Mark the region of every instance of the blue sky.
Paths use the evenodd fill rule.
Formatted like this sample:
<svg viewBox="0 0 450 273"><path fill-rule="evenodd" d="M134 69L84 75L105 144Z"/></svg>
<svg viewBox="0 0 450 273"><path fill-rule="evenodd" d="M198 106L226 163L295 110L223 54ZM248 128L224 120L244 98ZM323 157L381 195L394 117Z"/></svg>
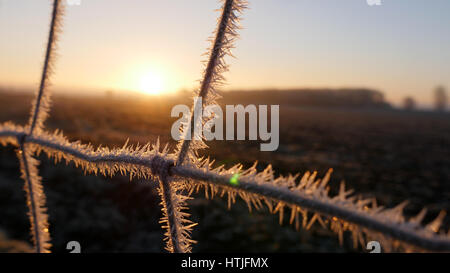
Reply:
<svg viewBox="0 0 450 273"><path fill-rule="evenodd" d="M236 57L226 59L231 66L226 76L228 81L225 89L317 87L370 87L382 90L390 101L398 102L409 94L424 105L432 102L432 89L439 84L450 87L450 0L382 0L382 6L368 6L365 0L252 0L241 24L244 28L233 52ZM181 88L194 88L201 76L203 55L209 45L206 40L212 33L218 13L213 11L221 6L215 0L172 0L162 1L140 0L81 0L81 6L67 6L63 33L60 40L56 72L53 79L55 89L139 89L142 81L149 73L157 77L162 92L169 92ZM37 86L42 62L51 6L49 0L0 0L0 85Z"/></svg>

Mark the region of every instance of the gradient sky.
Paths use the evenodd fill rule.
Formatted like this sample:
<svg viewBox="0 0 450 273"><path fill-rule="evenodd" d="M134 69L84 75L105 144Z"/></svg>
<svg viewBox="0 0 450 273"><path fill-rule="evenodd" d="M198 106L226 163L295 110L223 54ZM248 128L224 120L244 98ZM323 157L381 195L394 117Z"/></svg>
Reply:
<svg viewBox="0 0 450 273"><path fill-rule="evenodd" d="M379 89L385 93L388 100L398 102L409 94L424 105L432 102L432 89L439 84L450 87L450 0L382 0L382 6L368 6L365 0L250 0L250 9L245 12L242 24L244 28L233 52L237 59L226 58L232 69L225 75L228 81L225 89L320 87L367 87ZM197 86L203 68L200 62L205 59L204 53L209 45L207 39L213 31L218 13L213 11L221 5L215 0L168 0L164 1L142 0L81 0L81 6L67 6L63 33L60 40L55 74L52 82L55 90L62 89L80 90L85 88L106 89L139 89L142 78L149 73L160 76L165 92ZM42 65L51 9L51 0L0 0L0 85L37 87Z"/></svg>

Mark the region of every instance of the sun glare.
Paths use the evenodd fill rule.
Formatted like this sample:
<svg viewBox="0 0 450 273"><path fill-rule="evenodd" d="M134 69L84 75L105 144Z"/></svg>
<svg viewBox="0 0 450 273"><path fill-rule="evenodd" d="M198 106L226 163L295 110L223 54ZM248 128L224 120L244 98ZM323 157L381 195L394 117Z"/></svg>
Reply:
<svg viewBox="0 0 450 273"><path fill-rule="evenodd" d="M157 74L152 72L153 73L148 73L143 76L140 80L140 91L147 94L154 95L161 94L164 90L163 91L164 86L163 81L160 75Z"/></svg>

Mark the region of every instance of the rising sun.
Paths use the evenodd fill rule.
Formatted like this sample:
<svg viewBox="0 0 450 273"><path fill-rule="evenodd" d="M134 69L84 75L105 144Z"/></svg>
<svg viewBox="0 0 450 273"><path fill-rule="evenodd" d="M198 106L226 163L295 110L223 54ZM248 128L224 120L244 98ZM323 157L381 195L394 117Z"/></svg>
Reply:
<svg viewBox="0 0 450 273"><path fill-rule="evenodd" d="M162 93L163 91L164 85L161 76L155 73L151 72L152 73L148 73L141 77L140 82L140 91L144 93L152 95L156 95Z"/></svg>

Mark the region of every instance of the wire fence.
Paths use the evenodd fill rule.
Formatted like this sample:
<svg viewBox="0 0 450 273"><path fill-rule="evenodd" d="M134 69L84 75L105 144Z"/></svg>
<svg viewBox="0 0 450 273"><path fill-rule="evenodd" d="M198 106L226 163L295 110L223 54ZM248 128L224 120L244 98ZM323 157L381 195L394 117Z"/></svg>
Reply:
<svg viewBox="0 0 450 273"><path fill-rule="evenodd" d="M78 142L69 142L61 132L50 133L45 130L43 125L50 108L50 93L48 89L48 81L53 69L56 44L61 29L64 4L61 0L54 0L49 34L40 86L33 104L29 123L24 127L9 122L0 124L0 144L16 146L26 193L33 240L36 252L50 252L51 246L43 187L38 172L39 161L35 158L42 152L58 161L72 162L89 173L111 176L119 174L148 179L150 183L158 180L163 216L161 223L166 232L167 250L171 252L190 252L193 241L189 236L195 224L188 219L187 202L193 192L203 189L207 198L226 196L230 207L238 196L247 203L249 210L267 207L271 213L279 213L281 223L286 212L290 212L289 220L297 229L301 227L308 229L316 222L336 233L342 243L346 231L351 233L355 247L364 246L369 239L380 242L384 251L450 251L450 233L439 230L446 213L442 212L432 222L422 225L426 212L424 208L417 216L407 219L403 214L404 203L392 208L385 208L377 205L376 200L356 198L342 183L337 196L330 196L328 183L331 175L331 170L321 179L314 173L306 172L303 176L293 175L276 177L270 165L262 172L257 172L256 165L246 170L240 164L227 169L222 166L214 168L214 161L198 157L196 151L206 146L202 140L181 140L175 151L170 151L158 142L133 148L126 144L120 149L98 148ZM215 91L223 80L222 72L228 70L223 58L229 54L237 35L239 16L248 4L242 0L224 0L200 88L198 94L205 104L213 104L217 96ZM184 133L205 120L195 120L193 115Z"/></svg>

